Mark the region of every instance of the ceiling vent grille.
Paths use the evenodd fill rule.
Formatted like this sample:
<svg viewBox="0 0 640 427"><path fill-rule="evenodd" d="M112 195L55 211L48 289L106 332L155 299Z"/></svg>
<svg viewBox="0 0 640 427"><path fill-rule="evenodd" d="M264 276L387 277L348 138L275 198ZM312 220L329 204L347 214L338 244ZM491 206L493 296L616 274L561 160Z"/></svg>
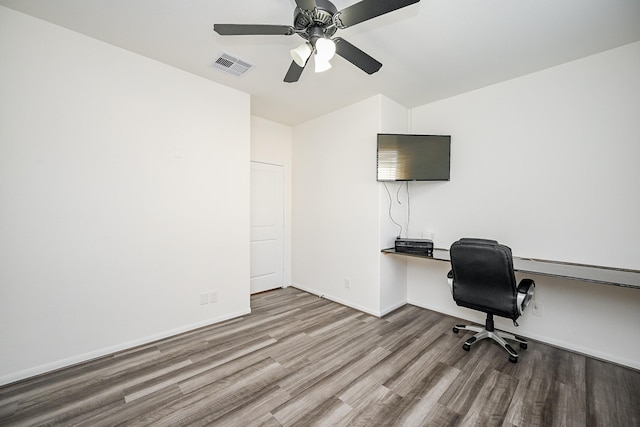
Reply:
<svg viewBox="0 0 640 427"><path fill-rule="evenodd" d="M232 74L236 76L242 76L254 66L248 63L247 62L226 53L222 53L218 58L211 63L212 67L228 73Z"/></svg>

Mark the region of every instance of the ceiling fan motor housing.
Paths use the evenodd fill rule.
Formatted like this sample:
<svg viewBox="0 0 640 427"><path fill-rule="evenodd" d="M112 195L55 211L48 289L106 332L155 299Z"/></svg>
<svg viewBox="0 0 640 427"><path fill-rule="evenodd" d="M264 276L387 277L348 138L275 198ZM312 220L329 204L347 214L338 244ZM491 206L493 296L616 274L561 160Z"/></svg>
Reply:
<svg viewBox="0 0 640 427"><path fill-rule="evenodd" d="M298 35L307 40L311 41L320 37L330 38L334 35L338 28L333 23L333 16L338 12L336 7L328 0L316 0L316 7L312 10L303 10L298 7L295 8L294 15L294 27Z"/></svg>

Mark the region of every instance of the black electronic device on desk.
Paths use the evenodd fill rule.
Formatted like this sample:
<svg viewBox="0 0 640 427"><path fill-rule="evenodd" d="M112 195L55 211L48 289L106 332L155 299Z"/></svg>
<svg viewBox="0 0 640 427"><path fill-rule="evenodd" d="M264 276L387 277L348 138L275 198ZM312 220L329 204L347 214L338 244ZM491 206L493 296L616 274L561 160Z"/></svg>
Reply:
<svg viewBox="0 0 640 427"><path fill-rule="evenodd" d="M395 239L395 251L399 253L406 253L411 254L424 255L429 257L433 257L433 241L429 239L422 239L400 238Z"/></svg>

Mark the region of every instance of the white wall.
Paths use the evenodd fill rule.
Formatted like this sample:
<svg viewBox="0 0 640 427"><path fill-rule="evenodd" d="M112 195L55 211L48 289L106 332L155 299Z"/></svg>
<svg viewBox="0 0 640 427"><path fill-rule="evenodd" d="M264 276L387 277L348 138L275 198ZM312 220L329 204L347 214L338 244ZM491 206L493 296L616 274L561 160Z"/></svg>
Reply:
<svg viewBox="0 0 640 427"><path fill-rule="evenodd" d="M284 220L285 233L284 240L284 282L285 286L290 285L291 281L291 202L292 180L292 147L293 129L289 126L284 125L252 115L251 120L251 161L283 166L285 178L284 201L285 205Z"/></svg>
<svg viewBox="0 0 640 427"><path fill-rule="evenodd" d="M375 157L376 135L381 123L381 96L376 96L295 127L293 153L293 217L292 282L295 286L373 314L380 313L378 188L375 178ZM345 288L345 280L350 280L350 288Z"/></svg>
<svg viewBox="0 0 640 427"><path fill-rule="evenodd" d="M412 183L412 230L416 233L429 229L435 231L436 245L445 248L462 236L494 238L512 247L514 255L635 269L640 269L637 245L640 240L640 167L640 42L626 46L412 110L412 133L452 134L452 166L450 183ZM543 277L534 277L537 284L537 297L544 309L544 318L525 316L519 329L520 334L635 367L640 369L640 346L635 329L640 322L640 291ZM408 274L408 298L411 303L463 317L483 321L476 313L455 306L446 287L447 264L411 259ZM507 320L500 327L514 329Z"/></svg>
<svg viewBox="0 0 640 427"><path fill-rule="evenodd" d="M249 308L249 217L250 101L247 95L28 16L0 7L0 242L0 384L248 312ZM218 303L200 306L200 292L218 291Z"/></svg>
<svg viewBox="0 0 640 427"><path fill-rule="evenodd" d="M379 240L378 249L393 247L399 230L393 221L405 225L407 220L405 205L400 205L396 203L398 199L406 202L401 183L378 183ZM380 314L384 315L406 304L407 300L407 271L406 264L400 257L391 257L380 253ZM409 119L408 109L381 95L381 120L380 133L408 133ZM372 163L372 169L375 169L375 151L367 156L367 162ZM393 222L389 212L390 208ZM375 179L374 175L371 179Z"/></svg>
<svg viewBox="0 0 640 427"><path fill-rule="evenodd" d="M293 285L377 316L383 315L407 303L406 265L381 254L380 248L392 246L398 231L388 216L389 205L387 193L382 184L376 182L375 170L376 136L379 132L408 132L408 109L384 96L378 95L294 128L293 225ZM344 285L347 280L351 283L349 289Z"/></svg>

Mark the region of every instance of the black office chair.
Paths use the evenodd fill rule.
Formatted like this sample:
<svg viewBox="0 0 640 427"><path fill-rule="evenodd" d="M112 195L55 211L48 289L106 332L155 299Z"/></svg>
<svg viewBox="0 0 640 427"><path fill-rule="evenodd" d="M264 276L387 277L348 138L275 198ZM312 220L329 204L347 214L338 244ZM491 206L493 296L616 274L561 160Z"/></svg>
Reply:
<svg viewBox="0 0 640 427"><path fill-rule="evenodd" d="M525 278L516 286L511 249L493 240L464 238L452 243L450 250L450 256L452 268L448 276L453 297L457 305L481 311L487 314L485 327L457 325L453 328L453 332L458 333L460 329L478 332L464 343L463 349L469 351L471 345L485 338L490 338L503 347L509 354L509 360L516 364L518 360L518 354L504 339L509 339L520 343L520 348L526 349L528 344L527 340L519 336L494 329L493 315L512 319L515 326L519 326L516 321L521 315L533 296L535 285L533 280Z"/></svg>

